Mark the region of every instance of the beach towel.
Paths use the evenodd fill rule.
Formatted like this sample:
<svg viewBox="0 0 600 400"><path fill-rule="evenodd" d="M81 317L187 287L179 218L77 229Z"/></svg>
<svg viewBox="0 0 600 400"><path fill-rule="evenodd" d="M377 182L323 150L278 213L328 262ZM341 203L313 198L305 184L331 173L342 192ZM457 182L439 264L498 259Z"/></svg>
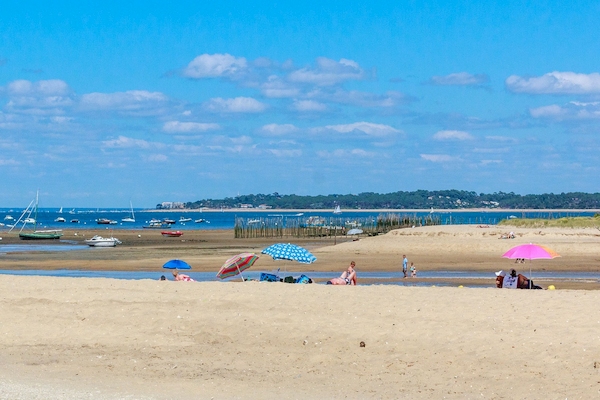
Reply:
<svg viewBox="0 0 600 400"><path fill-rule="evenodd" d="M279 280L278 276L273 274L263 273L261 273L260 277L260 281L273 282L278 282Z"/></svg>
<svg viewBox="0 0 600 400"><path fill-rule="evenodd" d="M312 280L308 277L306 275L302 274L296 281L296 283L305 284L312 283Z"/></svg>

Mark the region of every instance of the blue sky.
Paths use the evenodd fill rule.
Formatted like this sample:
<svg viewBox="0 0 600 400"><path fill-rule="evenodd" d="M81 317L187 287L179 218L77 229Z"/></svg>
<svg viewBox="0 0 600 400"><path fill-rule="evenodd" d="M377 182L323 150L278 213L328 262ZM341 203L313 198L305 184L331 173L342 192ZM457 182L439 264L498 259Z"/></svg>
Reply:
<svg viewBox="0 0 600 400"><path fill-rule="evenodd" d="M429 189L457 189L481 192L554 193L573 191L598 192L600 141L600 40L595 33L600 25L600 3L587 1L557 2L437 2L433 1L357 2L228 2L188 2L173 5L161 2L47 3L7 1L0 18L0 207L25 207L40 189L41 207L129 207L151 207L162 201L185 201L272 192L307 195Z"/></svg>

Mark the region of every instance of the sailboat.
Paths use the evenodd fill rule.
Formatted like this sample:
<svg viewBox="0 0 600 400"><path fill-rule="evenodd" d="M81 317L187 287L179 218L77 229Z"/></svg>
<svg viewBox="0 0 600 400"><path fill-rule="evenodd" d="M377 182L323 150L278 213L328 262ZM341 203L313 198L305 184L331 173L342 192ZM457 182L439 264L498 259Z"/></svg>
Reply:
<svg viewBox="0 0 600 400"><path fill-rule="evenodd" d="M135 222L135 217L131 201L130 200L131 216L131 217L122 218L121 221L124 222Z"/></svg>
<svg viewBox="0 0 600 400"><path fill-rule="evenodd" d="M17 224L25 215L28 211L27 219L26 217L24 221L28 219L34 219L34 230L31 232L22 232L25 227L26 223L24 222L19 234L20 239L25 240L38 240L59 239L63 234L62 230L37 230L37 216L38 210L39 190L36 194L35 205L32 207L33 200L27 208L23 213L17 222L13 227L17 225ZM32 213L34 213L34 218L30 218Z"/></svg>
<svg viewBox="0 0 600 400"><path fill-rule="evenodd" d="M336 214L340 214L342 213L341 209L339 205L337 205L334 210L333 213Z"/></svg>

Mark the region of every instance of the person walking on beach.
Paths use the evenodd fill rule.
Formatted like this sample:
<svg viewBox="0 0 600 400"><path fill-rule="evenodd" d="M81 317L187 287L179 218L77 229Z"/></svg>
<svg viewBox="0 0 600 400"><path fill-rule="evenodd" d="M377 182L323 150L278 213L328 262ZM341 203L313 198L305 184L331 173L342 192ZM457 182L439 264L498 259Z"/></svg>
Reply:
<svg viewBox="0 0 600 400"><path fill-rule="evenodd" d="M403 255L403 277L406 278L407 276L408 264L408 260L406 256L407 255Z"/></svg>

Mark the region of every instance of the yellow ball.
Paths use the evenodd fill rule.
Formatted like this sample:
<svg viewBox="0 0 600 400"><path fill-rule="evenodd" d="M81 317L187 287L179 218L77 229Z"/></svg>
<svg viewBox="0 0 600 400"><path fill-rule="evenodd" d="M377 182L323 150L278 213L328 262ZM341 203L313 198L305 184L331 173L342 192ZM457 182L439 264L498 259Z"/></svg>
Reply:
<svg viewBox="0 0 600 400"><path fill-rule="evenodd" d="M549 287L548 285L548 290L555 290L556 289L554 285L550 285Z"/></svg>

